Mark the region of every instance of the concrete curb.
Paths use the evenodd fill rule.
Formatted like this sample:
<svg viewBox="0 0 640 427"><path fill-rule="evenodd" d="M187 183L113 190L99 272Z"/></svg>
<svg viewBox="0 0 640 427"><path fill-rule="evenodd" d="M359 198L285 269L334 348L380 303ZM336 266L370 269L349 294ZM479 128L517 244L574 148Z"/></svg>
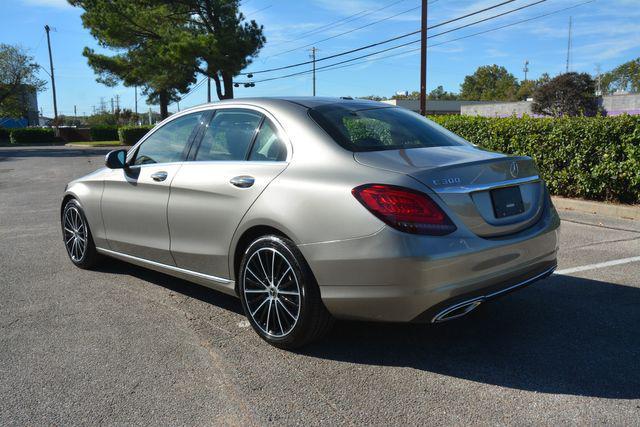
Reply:
<svg viewBox="0 0 640 427"><path fill-rule="evenodd" d="M122 148L126 149L131 148L131 146L125 145L96 145L96 146L80 144L71 143L67 143L63 145L67 147L82 148L89 148L93 149L98 148Z"/></svg>
<svg viewBox="0 0 640 427"><path fill-rule="evenodd" d="M636 220L640 221L640 205L622 205L607 203L565 198L555 196L551 198L557 209L581 212L599 215L607 217L627 219Z"/></svg>

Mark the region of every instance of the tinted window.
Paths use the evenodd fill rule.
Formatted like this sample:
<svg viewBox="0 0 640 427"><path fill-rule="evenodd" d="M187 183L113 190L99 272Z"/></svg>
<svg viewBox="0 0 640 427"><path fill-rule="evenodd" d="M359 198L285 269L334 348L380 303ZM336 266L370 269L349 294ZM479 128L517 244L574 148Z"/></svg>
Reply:
<svg viewBox="0 0 640 427"><path fill-rule="evenodd" d="M325 105L309 110L310 116L342 146L352 151L370 151L427 147L461 145L467 144L463 139L427 119L407 110L391 107L387 108L361 109L350 108L342 105Z"/></svg>
<svg viewBox="0 0 640 427"><path fill-rule="evenodd" d="M157 130L139 146L134 162L134 165L177 162L183 160L183 154L189 141L189 138L195 127L199 124L202 113L192 113L178 118L169 122Z"/></svg>
<svg viewBox="0 0 640 427"><path fill-rule="evenodd" d="M285 161L287 152L286 148L279 136L276 127L266 118L261 127L251 151L249 158L249 160L256 161Z"/></svg>
<svg viewBox="0 0 640 427"><path fill-rule="evenodd" d="M247 110L236 110L226 109L217 111L205 131L195 159L199 161L226 160L230 161L235 160L245 160L250 145L262 120L263 116L259 113Z"/></svg>

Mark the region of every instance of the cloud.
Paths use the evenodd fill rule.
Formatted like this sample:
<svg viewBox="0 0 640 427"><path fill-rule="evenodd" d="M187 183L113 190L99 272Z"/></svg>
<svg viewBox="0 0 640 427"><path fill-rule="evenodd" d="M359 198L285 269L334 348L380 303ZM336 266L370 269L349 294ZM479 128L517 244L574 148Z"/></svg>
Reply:
<svg viewBox="0 0 640 427"><path fill-rule="evenodd" d="M65 0L23 0L25 4L32 6L45 7L49 7L61 9L66 8L71 8L72 6Z"/></svg>

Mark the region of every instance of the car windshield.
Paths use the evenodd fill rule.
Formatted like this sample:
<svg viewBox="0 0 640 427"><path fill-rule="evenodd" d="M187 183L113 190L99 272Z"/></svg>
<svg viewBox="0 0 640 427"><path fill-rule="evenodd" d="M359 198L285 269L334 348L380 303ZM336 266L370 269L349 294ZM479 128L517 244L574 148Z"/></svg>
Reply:
<svg viewBox="0 0 640 427"><path fill-rule="evenodd" d="M319 125L339 144L350 151L372 151L428 147L468 145L468 142L437 124L410 111L395 107L384 107L357 109L346 106L333 104L320 106L309 110L310 117Z"/></svg>

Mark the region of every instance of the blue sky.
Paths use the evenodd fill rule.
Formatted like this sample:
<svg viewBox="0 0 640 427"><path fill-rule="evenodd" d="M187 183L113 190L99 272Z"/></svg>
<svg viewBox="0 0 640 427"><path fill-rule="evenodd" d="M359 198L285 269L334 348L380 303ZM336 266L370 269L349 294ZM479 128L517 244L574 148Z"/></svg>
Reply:
<svg viewBox="0 0 640 427"><path fill-rule="evenodd" d="M501 64L522 80L524 60L529 60L530 78L535 78L545 71L553 75L565 70L568 25L569 15L573 20L573 44L571 70L594 73L598 63L603 71L640 56L640 0L597 0L574 9L482 35L456 41L449 40L583 3L587 0L548 0L538 5L494 20L430 39L432 46L428 51L428 90L442 84L448 91L458 91L461 82L480 65ZM241 9L248 17L264 25L268 43L248 70L264 69L305 61L310 53L304 45L315 43L322 57L419 29L419 9L402 13L421 4L419 0L245 0ZM81 10L69 6L65 0L12 0L3 3L0 30L0 42L21 45L29 50L38 63L48 68L47 46L43 26L47 24L56 29L52 36L59 113L71 115L75 104L79 114L91 113L93 105L98 106L102 96L106 101L118 94L122 107L134 108L134 88L109 88L97 83L81 52L85 46L97 48L96 43L80 23ZM410 52L417 44L373 57L346 68L317 73L318 96L338 96L390 95L400 90L418 90L420 52ZM236 96L311 95L311 75L305 75L258 84L253 88L236 88ZM500 0L433 0L429 7L429 25L435 24L500 2ZM494 10L431 31L432 34L530 3L535 0L518 0ZM180 109L206 102L205 84L181 101ZM359 14L359 18L312 34L307 33L331 22L362 12L381 8L396 3L378 12ZM38 96L39 105L48 117L53 113L50 86ZM322 42L318 41L394 15L392 19ZM261 79L309 68L301 67L292 70L261 75ZM139 111L148 109L142 97L139 101ZM349 58L345 57L321 62L318 66ZM42 72L41 77L48 80L48 75ZM169 110L177 111L174 103ZM410 41L413 37L396 42Z"/></svg>

